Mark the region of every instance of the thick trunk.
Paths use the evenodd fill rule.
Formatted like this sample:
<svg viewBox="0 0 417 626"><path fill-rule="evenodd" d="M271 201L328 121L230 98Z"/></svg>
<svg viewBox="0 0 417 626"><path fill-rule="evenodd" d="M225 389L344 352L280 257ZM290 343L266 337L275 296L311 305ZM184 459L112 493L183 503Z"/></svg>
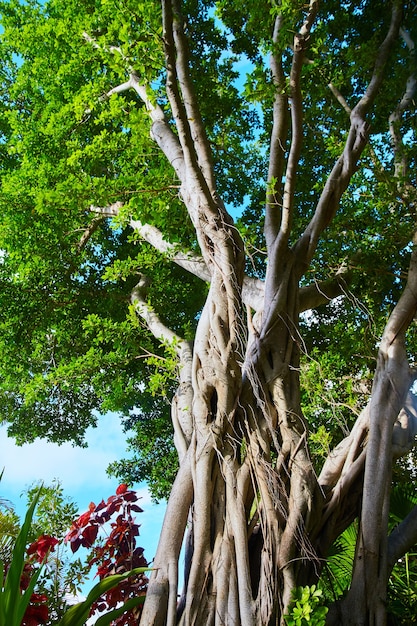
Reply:
<svg viewBox="0 0 417 626"><path fill-rule="evenodd" d="M306 430L297 399L298 380L284 361L273 361L268 355L268 342L262 343L262 330L250 342L239 387L232 378L227 393L222 379L218 379L206 407L205 418L198 423L185 455L170 499L141 625L231 624L260 625L281 624L293 587L302 584L311 584L316 581L331 543L362 509L362 529L351 590L345 602L330 611L329 624L383 624L385 619L384 592L387 580L386 560L387 550L385 491L390 479L392 428L409 386L407 368L401 377L403 397L393 385L383 403L376 392L349 437L334 452L316 481L306 447ZM293 333L288 332L289 319L281 314L275 323L283 325L278 335L282 353L294 359ZM178 558L188 522L184 593L178 603ZM219 408L222 393L226 393L230 414L225 419ZM206 339L214 333L203 315L200 328ZM375 384L377 390L387 378L385 361ZM379 424L375 444L372 438L372 419ZM375 504L377 485L381 486L380 503ZM208 380L198 368L194 377ZM375 473L384 472L385 480L376 479ZM364 528L364 517L367 510L371 512ZM207 350L207 359L216 358ZM281 375L270 378L273 370ZM390 406L390 418L386 409L387 401Z"/></svg>
<svg viewBox="0 0 417 626"><path fill-rule="evenodd" d="M177 576L175 556L178 552L178 537L184 532L189 483L185 482L184 501L178 495L178 484L174 485L150 586L150 598L146 602L141 624L240 624L249 626L280 623L294 587L316 554L308 535L314 518L313 506L320 511L322 501L306 447L307 433L300 406L298 371L297 322L297 286L291 261L267 314L263 316L264 323L255 328L239 371L235 352L227 359L230 337L225 336L225 326L218 314L223 309L215 303L222 287L216 292L213 285L199 324L195 345L193 384L193 408L194 434L182 463L178 483L190 476L193 494L190 521L185 586L177 615L165 608L174 606L177 598ZM172 521L178 519L177 534L173 535ZM245 338L239 334L239 354ZM236 321L237 328L242 332L242 326Z"/></svg>

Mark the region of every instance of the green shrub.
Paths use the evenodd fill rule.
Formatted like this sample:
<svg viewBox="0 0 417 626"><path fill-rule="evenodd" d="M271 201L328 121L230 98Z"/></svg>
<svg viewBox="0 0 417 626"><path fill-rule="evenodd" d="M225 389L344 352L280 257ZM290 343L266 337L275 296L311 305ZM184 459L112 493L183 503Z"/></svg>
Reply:
<svg viewBox="0 0 417 626"><path fill-rule="evenodd" d="M284 615L284 620L288 626L325 626L327 612L328 608L323 605L322 589L317 589L315 585L310 586L298 587L293 590L291 602L288 608L288 614Z"/></svg>

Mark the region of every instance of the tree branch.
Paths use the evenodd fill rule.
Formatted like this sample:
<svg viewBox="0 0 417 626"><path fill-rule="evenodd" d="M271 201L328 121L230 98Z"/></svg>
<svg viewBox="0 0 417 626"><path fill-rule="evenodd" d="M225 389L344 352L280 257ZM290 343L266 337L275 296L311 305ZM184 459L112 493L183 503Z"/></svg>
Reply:
<svg viewBox="0 0 417 626"><path fill-rule="evenodd" d="M400 129L400 125L403 114L413 102L417 86L417 81L415 71L412 71L409 76L403 96L394 111L390 114L388 122L390 136L394 154L394 161L395 165L394 174L396 178L404 178L407 172L407 160L404 151L404 147L403 138ZM400 28L399 32L409 51L412 62L410 66L415 67L416 53L414 43L409 34L404 28ZM342 106L350 117L352 111L342 94L331 81L328 86L335 97ZM384 175L384 180L388 179L388 174L372 146L373 145L369 145L372 160L375 166L375 173L379 172ZM410 185L404 180L399 181L399 192L402 194L410 190Z"/></svg>
<svg viewBox="0 0 417 626"><path fill-rule="evenodd" d="M309 41L310 31L317 13L318 7L318 0L310 0L309 12L301 28L294 38L294 50L290 78L291 126L292 136L286 171L282 202L281 217L279 236L279 246L287 244L291 228L296 177L302 142L302 108L301 75L305 54ZM278 91L274 104L274 119L275 133L271 139L270 176L282 176L282 168L281 163L283 149L282 145L278 145L278 155L276 143L280 143L284 137L286 122L285 108L287 103L285 96L280 96ZM281 60L273 57L272 67L274 74L274 80L278 89L283 90L285 83L282 69ZM280 25L280 18L276 19L274 31L274 38L278 37ZM266 223L274 226L277 219L268 219ZM277 185L281 187L281 180L277 180ZM267 210L270 209L271 203L267 203ZM273 200L273 190L269 198ZM265 234L270 240L270 232Z"/></svg>
<svg viewBox="0 0 417 626"><path fill-rule="evenodd" d="M160 538L154 561L140 623L147 626L152 624L156 625L164 623L168 626L173 626L177 623L176 616L176 611L178 587L178 561L188 518L189 509L192 503L193 495L193 488L190 458L192 454L192 446L190 446L188 453L181 464L168 501Z"/></svg>
<svg viewBox="0 0 417 626"><path fill-rule="evenodd" d="M307 17L299 32L294 39L294 52L290 78L291 116L292 139L285 176L281 228L281 233L287 243L291 228L297 168L301 151L303 135L303 118L301 84L301 73L304 62L305 52L307 48L310 36L310 31L318 11L318 0L311 0Z"/></svg>
<svg viewBox="0 0 417 626"><path fill-rule="evenodd" d="M143 239L161 253L167 256L170 260L190 273L205 282L211 282L211 276L203 257L191 252L183 252L175 245L165 240L162 233L155 226L144 224L138 220L131 219L129 223L132 229L136 231ZM316 281L310 285L301 287L299 293L299 312L313 309L330 301L346 292L349 270L348 268L341 268L333 278L320 282ZM264 294L264 281L245 275L242 288L242 302L256 312L262 309ZM90 206L90 211L98 213L104 217L116 217L123 206L121 201L105 207Z"/></svg>
<svg viewBox="0 0 417 626"><path fill-rule="evenodd" d="M182 30L182 21L176 0L162 0L164 38L167 73L167 93L178 131L178 138L173 132L167 122L161 107L149 98L149 87L141 82L137 72L128 65L128 61L118 47L110 47L107 52L121 54L131 75L128 81L110 90L104 97L133 88L144 103L153 122L151 135L168 159L182 184L180 192L195 227L197 236L206 264L211 271L213 267L212 251L213 231L221 230L225 225L232 226L233 221L215 192L214 177L209 147L191 82L188 76L188 60L186 39ZM83 37L97 49L101 46L85 32ZM232 233L232 239L237 241L239 237ZM180 92L179 85L182 90L182 98Z"/></svg>
<svg viewBox="0 0 417 626"><path fill-rule="evenodd" d="M371 623L380 623L385 613L384 599L386 591L388 543L387 534L389 507L389 493L391 482L393 451L392 441L394 424L403 405L411 383L411 378L408 365L406 345L406 332L417 311L417 234L415 232L407 282L403 292L385 327L378 352L377 367L373 383L370 404L370 424L365 466L359 538L357 546L357 555L350 589L346 599L346 608L352 612L354 622L358 621L358 616L365 606L369 611ZM375 597L367 598L365 589L375 588Z"/></svg>
<svg viewBox="0 0 417 626"><path fill-rule="evenodd" d="M281 218L281 210L283 195L282 182L285 160L285 150L288 128L288 98L286 92L286 83L282 63L282 54L278 52L278 42L284 16L280 15L275 18L273 37L273 44L275 48L271 54L270 64L275 90L275 95L273 107L273 124L270 142L270 154L269 161L266 211L264 228L267 247L271 246L277 235Z"/></svg>
<svg viewBox="0 0 417 626"><path fill-rule="evenodd" d="M179 19L179 15L174 15L172 0L162 0L164 37L167 75L166 84L167 93L171 108L175 121L185 161L186 172L188 178L192 177L197 181L209 204L213 203L208 184L200 167L196 146L191 129L192 117L188 115L186 107L181 96L179 87L180 83L180 79L178 75L177 55L183 56L184 52L180 49L178 51L174 35L174 19L177 24Z"/></svg>
<svg viewBox="0 0 417 626"><path fill-rule="evenodd" d="M371 143L368 138L368 142L370 153L371 159L375 167L374 172L378 180L383 177L387 180L388 175L382 163ZM331 82L327 84L329 88L337 100L350 118L352 110L344 97L338 88L334 85L335 84Z"/></svg>
<svg viewBox="0 0 417 626"><path fill-rule="evenodd" d="M149 280L144 275L140 275L140 280L131 292L131 302L137 315L145 321L147 326L154 336L156 338L162 342L165 342L173 346L179 358L187 360L191 358L192 352L191 344L175 333L164 324L154 310L147 302L146 298L149 285Z"/></svg>
<svg viewBox="0 0 417 626"><path fill-rule="evenodd" d="M163 152L174 169L180 181L183 181L185 176L184 155L183 150L177 136L173 132L168 123L161 107L150 100L148 93L148 87L140 83L139 76L133 71L131 75L131 80L133 88L144 103L149 114L153 122L151 130L151 136L156 142Z"/></svg>
<svg viewBox="0 0 417 626"><path fill-rule="evenodd" d="M366 116L375 99L383 80L388 58L399 32L402 14L400 3L396 1L393 6L390 26L386 36L378 51L372 76L365 93L350 113L350 128L343 152L335 164L328 178L311 221L297 243L296 248L300 261L303 259L304 267L308 266L315 252L320 235L331 221L339 205L341 196L346 189L355 170L358 160L366 145L368 137L368 127L366 121Z"/></svg>
<svg viewBox="0 0 417 626"><path fill-rule="evenodd" d="M417 544L417 506L415 506L402 522L392 531L388 538L387 576L387 582L395 563Z"/></svg>
<svg viewBox="0 0 417 626"><path fill-rule="evenodd" d="M218 236L221 231L236 244L235 251L241 248L242 243L238 234L233 228L233 221L215 190L212 176L208 142L202 139L203 127L190 80L186 75L188 70L186 61L185 38L178 29L182 29L181 18L178 12L176 0L162 0L167 76L166 85L167 93L177 128L184 157L185 174L182 180L181 195L196 230L197 237L205 262L211 273L216 272L214 248L214 241L225 243L226 239ZM227 256L232 248L222 245L220 255L224 252Z"/></svg>
<svg viewBox="0 0 417 626"><path fill-rule="evenodd" d="M319 282L316 281L310 285L300 288L299 293L299 312L314 309L323 304L327 304L336 297L346 294L347 284L349 277L349 268L342 267L335 276L327 280Z"/></svg>
<svg viewBox="0 0 417 626"><path fill-rule="evenodd" d="M126 64L126 68L130 75L128 81L112 88L99 99L103 100L108 99L114 94L119 94L131 89L134 90L145 105L147 111L152 121L151 136L155 141L167 158L173 167L179 179L183 181L184 171L184 158L180 143L168 124L162 109L155 101L150 99L149 94L149 86L141 82L138 74L131 66L128 59L124 56L120 48L111 45L106 51L113 54L117 53L121 55ZM103 49L89 33L83 32L83 38L96 49Z"/></svg>
<svg viewBox="0 0 417 626"><path fill-rule="evenodd" d="M184 34L183 25L183 19L181 14L180 3L178 0L172 0L173 14L172 30L175 47L177 54L176 64L177 74L188 122L189 122L191 133L199 164L210 191L213 196L216 194L216 189L211 149L204 126L192 81L190 77L188 42Z"/></svg>
<svg viewBox="0 0 417 626"><path fill-rule="evenodd" d="M98 228L105 218L105 216L98 216L93 219L89 225L85 230L82 235L80 240L77 245L77 251L80 252L82 251L91 237Z"/></svg>
<svg viewBox="0 0 417 626"><path fill-rule="evenodd" d="M143 224L138 220L131 219L129 223L132 229L136 231L145 241L151 245L162 254L166 255L170 260L187 271L205 282L211 282L211 275L202 256L197 255L191 252L183 252L175 245L165 240L162 233L154 226L147 224ZM264 284L262 280L246 276L245 275L242 290L242 299L244 304L257 311L263 306ZM90 206L90 211L97 213L105 217L115 217L119 214L119 210L124 206L121 201L105 207ZM312 297L311 295L306 298L308 302Z"/></svg>
<svg viewBox="0 0 417 626"><path fill-rule="evenodd" d="M389 128L394 155L395 169L395 177L404 177L407 172L407 162L400 126L403 114L413 102L417 87L417 81L415 71L412 71L408 79L405 91L401 99L396 108L389 117ZM403 28L400 31L402 37L406 43L412 60L412 67L415 67L416 56L414 43L408 33Z"/></svg>
<svg viewBox="0 0 417 626"><path fill-rule="evenodd" d="M143 224L138 220L131 219L129 224L135 232L139 234L142 238L162 254L167 256L179 266L205 282L210 282L211 276L209 271L202 257L192 252L182 252L177 246L166 241L160 231L155 227L148 224Z"/></svg>
<svg viewBox="0 0 417 626"><path fill-rule="evenodd" d="M361 489L351 489L355 483L361 484L366 460L370 425L370 401L361 412L349 435L342 440L329 454L322 468L318 478L318 482L326 497L326 501L319 527L314 530L321 535L320 546L323 554L327 554L327 549L337 535L341 533L358 513L358 507L361 496ZM416 397L410 390L405 401L395 421L392 433L392 446L394 458L405 456L416 445L415 436L417 432L417 420ZM322 532L325 526L327 531Z"/></svg>
<svg viewBox="0 0 417 626"><path fill-rule="evenodd" d="M334 84L333 82L329 82L328 85L329 88L339 103L349 116L350 116L351 112L351 109L344 97L340 91Z"/></svg>
<svg viewBox="0 0 417 626"><path fill-rule="evenodd" d="M378 51L372 76L365 93L353 110L351 115L353 120L358 119L359 124L369 110L373 103L383 81L387 63L394 44L398 36L402 18L402 1L396 0L393 3L390 26L386 36Z"/></svg>
<svg viewBox="0 0 417 626"><path fill-rule="evenodd" d="M97 213L105 217L111 218L119 215L119 210L124 207L124 202L118 201L112 204L102 207L98 207L94 205L90 205L89 210L94 213Z"/></svg>
<svg viewBox="0 0 417 626"><path fill-rule="evenodd" d="M162 342L167 343L174 348L179 360L179 384L178 389L172 401L171 414L174 430L174 441L178 451L180 461L184 458L192 436L192 417L191 410L193 394L192 379L192 371L193 353L191 343L185 340L175 333L165 325L147 301L147 291L150 281L142 274L139 281L132 291L131 296L131 302L137 316L143 319L146 325L155 338Z"/></svg>

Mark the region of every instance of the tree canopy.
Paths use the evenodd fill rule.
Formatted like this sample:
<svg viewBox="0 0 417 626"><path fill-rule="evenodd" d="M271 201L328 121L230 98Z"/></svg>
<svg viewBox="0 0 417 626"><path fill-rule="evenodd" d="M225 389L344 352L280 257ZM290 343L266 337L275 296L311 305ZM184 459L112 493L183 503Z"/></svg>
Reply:
<svg viewBox="0 0 417 626"><path fill-rule="evenodd" d="M354 565L346 597L330 606L330 624L385 624L387 583L394 564L417 542L413 507L395 531L388 525L390 489L414 478L413 450L417 419L412 387L415 377L417 285L416 255L416 19L414 3L378 0L327 1L269 0L145 0L53 0L1 1L0 174L0 418L20 444L38 437L84 445L84 432L107 410L120 414L128 432L131 456L110 468L125 481L147 478L157 499L171 493L142 624L281 624L295 586L315 584L337 538L353 523L358 525ZM177 606L178 559L188 524L185 587Z"/></svg>

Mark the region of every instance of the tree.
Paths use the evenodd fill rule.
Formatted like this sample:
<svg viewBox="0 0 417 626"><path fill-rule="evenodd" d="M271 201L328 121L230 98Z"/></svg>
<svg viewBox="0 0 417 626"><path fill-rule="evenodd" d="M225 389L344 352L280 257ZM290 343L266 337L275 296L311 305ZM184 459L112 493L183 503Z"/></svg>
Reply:
<svg viewBox="0 0 417 626"><path fill-rule="evenodd" d="M413 448L416 431L416 404L413 396L417 273L415 243L415 17L412 3L356 0L351 2L246 1L170 0L140 2L36 1L2 3L3 18L1 250L1 416L19 442L41 436L82 445L85 428L96 422L97 411L120 411L130 427L139 424L139 441L146 434L160 449L135 452L143 469L152 456L161 465L175 442L179 466L171 491L141 624L281 624L295 587L315 584L333 544L355 518L359 531L349 592L329 608L328 623L383 625L386 619L386 588L393 565L417 542L414 508L390 534L387 522L391 485L411 471L410 462L396 463ZM185 540L185 589L177 604L179 553ZM171 404L171 427L166 427L167 401Z"/></svg>

